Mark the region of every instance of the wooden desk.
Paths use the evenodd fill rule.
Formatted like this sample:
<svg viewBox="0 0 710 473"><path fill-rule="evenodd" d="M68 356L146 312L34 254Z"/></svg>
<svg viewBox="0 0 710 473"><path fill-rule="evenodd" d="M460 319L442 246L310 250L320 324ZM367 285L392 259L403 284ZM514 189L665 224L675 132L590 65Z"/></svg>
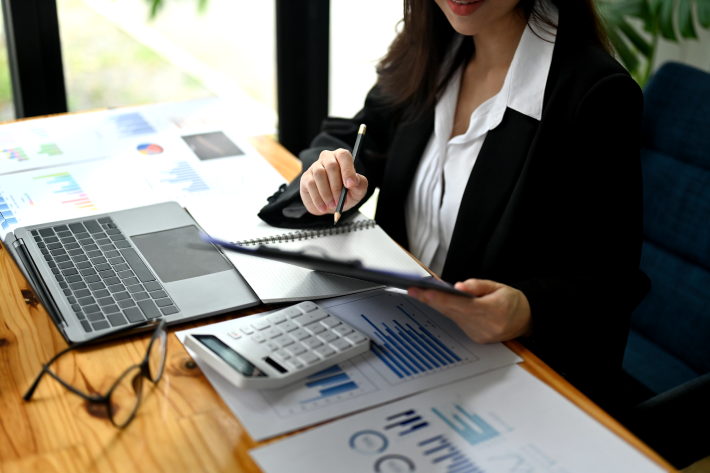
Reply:
<svg viewBox="0 0 710 473"><path fill-rule="evenodd" d="M247 452L256 445L209 384L176 338L169 336L165 375L158 386L147 385L135 420L124 430L117 430L99 412L93 412L81 398L70 393L49 377L44 378L31 402L24 402L21 397L40 370L41 364L67 345L4 247L0 248L0 473L110 471L161 472L202 471L259 472ZM144 355L149 336L141 335L118 341L108 342L66 355L53 367L59 375L86 392L105 393L118 375ZM551 386L604 425L666 469L672 470L671 466L526 349L515 341L506 344L526 361L521 366ZM268 137L255 137L250 142L289 181L299 174L301 165L291 154ZM204 320L196 324L183 324L179 329L221 321L270 309L276 306L260 307Z"/></svg>

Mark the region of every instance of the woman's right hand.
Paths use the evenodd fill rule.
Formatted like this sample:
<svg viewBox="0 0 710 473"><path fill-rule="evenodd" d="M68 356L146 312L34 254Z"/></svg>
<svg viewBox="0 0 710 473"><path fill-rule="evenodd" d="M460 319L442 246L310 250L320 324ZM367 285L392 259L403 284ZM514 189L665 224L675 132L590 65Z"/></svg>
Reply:
<svg viewBox="0 0 710 473"><path fill-rule="evenodd" d="M316 162L302 175L300 183L300 192L302 200L308 212L314 215L334 214L343 185L349 190L343 208L343 212L348 210L357 204L365 197L368 185L368 181L366 177L355 172L353 158L350 152L344 149L340 149L333 151L323 151Z"/></svg>

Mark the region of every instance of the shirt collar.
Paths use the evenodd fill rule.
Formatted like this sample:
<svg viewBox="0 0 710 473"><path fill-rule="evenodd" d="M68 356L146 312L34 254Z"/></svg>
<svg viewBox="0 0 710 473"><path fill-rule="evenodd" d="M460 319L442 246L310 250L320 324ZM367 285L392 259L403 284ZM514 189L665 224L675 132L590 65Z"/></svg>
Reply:
<svg viewBox="0 0 710 473"><path fill-rule="evenodd" d="M507 75L508 88L506 101L507 107L537 120L541 120L545 88L552 59L556 36L556 29L547 25L543 28L529 23L524 31ZM539 2L543 8L546 8L549 16L556 25L558 19L558 9L549 2Z"/></svg>
<svg viewBox="0 0 710 473"><path fill-rule="evenodd" d="M479 106L473 114L467 133L454 138L455 141L466 141L477 138L481 133L496 128L502 121L506 109L510 108L539 121L541 118L545 88L552 59L556 36L556 29L546 25L544 29L528 23L522 35L500 92ZM446 141L450 135L459 93L462 70L461 68L452 78L437 104L435 126L437 135ZM547 14L556 25L558 19L558 8L549 2L540 2L542 7L547 9ZM457 41L454 48L461 44Z"/></svg>

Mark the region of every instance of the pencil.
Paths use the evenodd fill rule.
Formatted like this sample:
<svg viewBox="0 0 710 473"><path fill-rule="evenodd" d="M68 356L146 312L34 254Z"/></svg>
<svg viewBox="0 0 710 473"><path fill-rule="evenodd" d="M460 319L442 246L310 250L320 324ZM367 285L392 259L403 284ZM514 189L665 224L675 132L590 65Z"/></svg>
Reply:
<svg viewBox="0 0 710 473"><path fill-rule="evenodd" d="M337 206L336 207L334 215L334 225L336 225L340 218L343 211L343 207L348 193L348 189L343 185ZM361 140L364 135L366 131L366 125L361 123L358 133L354 147L353 154L353 166L355 166L359 152Z"/></svg>

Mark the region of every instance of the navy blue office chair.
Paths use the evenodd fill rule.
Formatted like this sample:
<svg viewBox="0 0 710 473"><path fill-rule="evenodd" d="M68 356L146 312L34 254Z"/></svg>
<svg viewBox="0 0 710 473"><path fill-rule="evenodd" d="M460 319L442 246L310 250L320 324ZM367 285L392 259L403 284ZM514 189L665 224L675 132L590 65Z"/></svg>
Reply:
<svg viewBox="0 0 710 473"><path fill-rule="evenodd" d="M669 63L659 69L649 82L644 92L645 105L641 137L641 151L644 197L644 236L641 269L652 279L653 289L632 315L631 328L623 364L624 370L656 395L710 372L710 74L681 64Z"/></svg>
<svg viewBox="0 0 710 473"><path fill-rule="evenodd" d="M632 315L630 333L623 362L623 370L647 391L647 401L632 409L626 425L678 468L710 454L710 437L698 433L705 430L710 419L710 74L681 64L669 63L662 66L649 82L644 92L645 105L641 137L641 154L644 196L644 229L641 268L652 280L653 288Z"/></svg>

